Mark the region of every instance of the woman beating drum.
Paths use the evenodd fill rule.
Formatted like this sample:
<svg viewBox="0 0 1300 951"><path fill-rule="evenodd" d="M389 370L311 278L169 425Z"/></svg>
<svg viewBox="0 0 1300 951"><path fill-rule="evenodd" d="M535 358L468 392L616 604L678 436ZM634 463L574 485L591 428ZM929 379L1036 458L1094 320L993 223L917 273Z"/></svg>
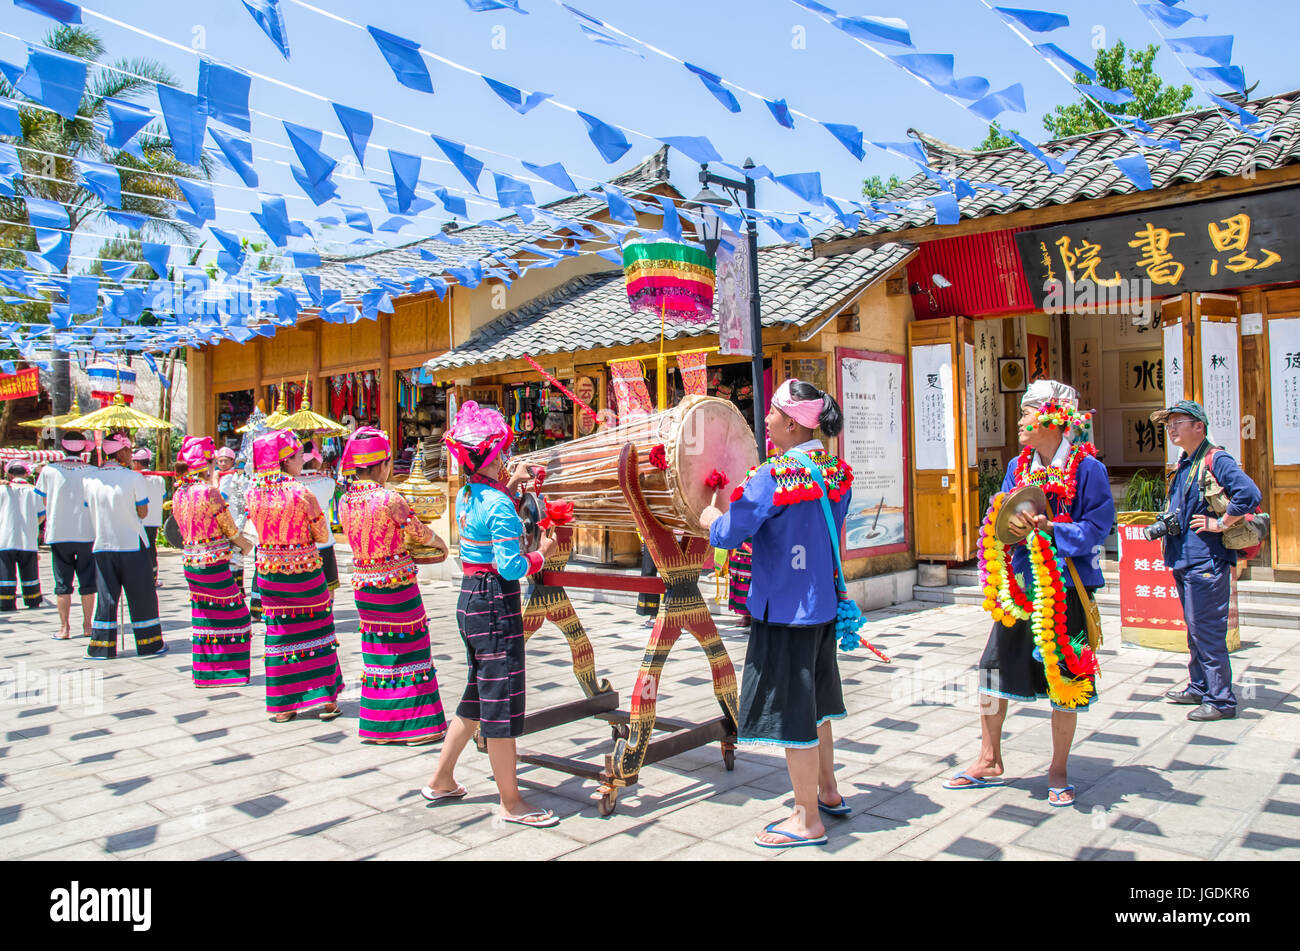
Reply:
<svg viewBox="0 0 1300 951"><path fill-rule="evenodd" d="M1115 521L1115 510L1105 466L1095 458L1095 446L1079 440L1089 416L1079 412L1077 391L1057 381L1035 381L1023 395L1018 438L1024 449L1006 473L1001 493L992 502L979 540L986 607L995 621L979 665L981 677L981 751L974 764L944 783L949 790L1004 786L1000 740L1009 699L1029 701L1045 697L1051 701L1052 754L1049 769L1048 804L1063 808L1074 803L1074 787L1068 783L1067 762L1079 710L1087 710L1096 697L1097 661L1088 640L1085 610L1077 585L1091 593L1104 582L1096 556ZM1013 514L1005 526L1015 545L1005 545L998 535L998 515L1009 491L1026 486L1040 486L1047 499L1047 514Z"/></svg>
<svg viewBox="0 0 1300 951"><path fill-rule="evenodd" d="M175 465L176 483L171 509L184 544L184 573L189 588L192 608L192 676L195 687L243 686L250 682L251 623L248 608L230 570L232 548L246 555L252 546L237 530L220 491L212 484L213 440L208 437L186 436Z"/></svg>
<svg viewBox="0 0 1300 951"><path fill-rule="evenodd" d="M836 787L831 720L846 717L837 663L836 621L839 601L835 576L836 548L851 496L852 473L848 465L826 452L814 433L834 437L843 427L838 402L809 383L789 379L775 392L766 421L769 437L780 455L759 466L731 495L729 506L719 492L700 518L715 548L735 548L752 537L752 569L746 608L752 619L740 694L738 742L776 745L784 749L796 803L792 816L767 825L753 840L764 849L824 845L827 841L821 815L846 816L852 811ZM802 558L804 570L791 570L792 559Z"/></svg>
<svg viewBox="0 0 1300 951"><path fill-rule="evenodd" d="M428 802L463 798L467 790L454 779L455 764L476 728L486 741L491 768L500 794L502 821L535 827L549 827L558 824L558 817L523 800L516 781L516 737L522 734L525 705L525 655L519 579L540 571L555 539L550 535L543 536L539 551L524 555L521 544L524 530L515 502L515 488L532 477L523 465L516 465L503 485L513 432L500 413L469 400L460 409L444 441L470 478L455 502L464 574L457 609L458 626L467 651L468 683L444 742L436 774L420 792Z"/></svg>
<svg viewBox="0 0 1300 951"><path fill-rule="evenodd" d="M256 528L258 541L255 580L267 626L265 654L267 708L275 722L287 722L309 707L324 705L318 718L331 721L341 713L336 700L345 687L338 662L331 601L316 544L326 539L329 529L324 515L313 493L294 479L303 467L303 448L293 432L277 430L261 435L253 442L254 484L247 493L248 516Z"/></svg>
<svg viewBox="0 0 1300 951"><path fill-rule="evenodd" d="M405 539L446 550L448 545L414 515L406 499L384 486L391 474L392 456L388 434L370 427L361 427L349 439L343 454L343 470L355 472L339 505L340 516L353 556L352 580L360 623L363 657L359 735L365 741L379 744L404 743L409 746L431 743L446 734L446 724L430 648L427 619L417 582L417 567L405 547Z"/></svg>

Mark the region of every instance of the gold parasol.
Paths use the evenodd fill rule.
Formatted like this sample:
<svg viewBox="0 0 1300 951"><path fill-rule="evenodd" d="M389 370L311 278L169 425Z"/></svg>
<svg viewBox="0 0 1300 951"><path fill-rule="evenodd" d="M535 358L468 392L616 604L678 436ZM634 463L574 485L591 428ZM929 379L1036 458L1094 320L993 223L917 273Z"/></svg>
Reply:
<svg viewBox="0 0 1300 951"><path fill-rule="evenodd" d="M282 380L279 390L279 395L277 405L275 409L265 417L264 424L267 428L274 429L278 429L282 428L282 424L287 415L287 389Z"/></svg>
<svg viewBox="0 0 1300 951"><path fill-rule="evenodd" d="M84 416L69 421L64 428L106 431L148 429L170 430L173 426L171 422L142 412L126 405L119 389L109 405L96 410Z"/></svg>
<svg viewBox="0 0 1300 951"><path fill-rule="evenodd" d="M75 392L69 413L58 415L48 415L39 419L20 423L19 425L34 428L71 428L66 425L71 421L82 415Z"/></svg>
<svg viewBox="0 0 1300 951"><path fill-rule="evenodd" d="M303 397L300 410L290 415L281 418L274 428L312 433L326 437L335 437L347 435L350 431L340 424L311 410L308 387L308 380L304 380Z"/></svg>

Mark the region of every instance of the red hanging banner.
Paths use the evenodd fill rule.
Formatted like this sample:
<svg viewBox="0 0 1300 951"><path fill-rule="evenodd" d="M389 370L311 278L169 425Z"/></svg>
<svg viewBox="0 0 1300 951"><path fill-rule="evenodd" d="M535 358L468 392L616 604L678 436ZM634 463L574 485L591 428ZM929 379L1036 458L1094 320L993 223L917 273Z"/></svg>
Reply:
<svg viewBox="0 0 1300 951"><path fill-rule="evenodd" d="M38 396L40 391L39 384L39 372L37 368L33 367L10 374L0 375L0 400L10 400Z"/></svg>

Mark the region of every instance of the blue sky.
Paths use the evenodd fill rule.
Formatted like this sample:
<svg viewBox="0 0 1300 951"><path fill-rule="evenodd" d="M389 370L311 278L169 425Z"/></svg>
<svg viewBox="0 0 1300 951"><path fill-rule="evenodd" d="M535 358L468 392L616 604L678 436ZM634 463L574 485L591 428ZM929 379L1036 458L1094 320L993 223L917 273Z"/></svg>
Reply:
<svg viewBox="0 0 1300 951"><path fill-rule="evenodd" d="M462 0L315 0L321 9L416 40L427 49L521 88L549 92L565 103L648 135L707 135L730 162L750 155L780 173L820 171L827 195L856 197L867 174L910 173L909 163L869 148L864 161L857 161L823 129L799 118L793 131L778 126L760 101L740 94L742 113L732 116L682 66L648 53L643 59L584 40L573 17L550 0L520 0L529 16L503 11L472 13ZM477 77L432 63L433 96L399 86L368 35L292 2L281 0L293 59L286 62L237 0L96 0L86 7L210 56L338 102L500 154L478 153L493 169L521 176L518 157L542 164L561 160L581 186L619 172L658 146L635 136L625 158L605 165L574 114L544 104L523 117L508 109ZM981 140L987 128L981 121L789 0L576 0L575 5L664 50L823 120L854 123L872 140L902 141L911 126L965 147ZM955 53L958 75L985 75L995 90L1019 81L1027 91L1027 114L1004 113L1002 120L1038 142L1045 137L1038 117L1057 103L1074 101L1069 85L978 0L831 0L840 13L904 18L918 51ZM1185 6L1210 18L1181 29L1178 34L1235 34L1234 60L1266 95L1300 87L1290 53L1276 39L1300 36L1300 4L1239 0L1186 0ZM1070 16L1071 26L1043 37L1091 63L1095 41L1145 45L1159 38L1131 0L1065 1L1038 5ZM112 57L145 56L164 61L191 91L195 89L198 58L86 14L86 25L101 33ZM258 111L331 132L340 131L329 103L254 78L250 106ZM371 142L425 155L422 180L464 189L466 184L422 133L377 122ZM282 164L290 152L253 142L262 191L287 194L291 216L306 219L335 212L304 200ZM2 30L37 40L54 22L5 3ZM339 181L345 200L371 208L376 224L388 217L373 187L364 181ZM760 182L759 206L775 210L800 210L802 201L770 182ZM241 187L217 189L217 205L235 209L256 209L257 195ZM434 232L440 215L426 215L398 235L379 234L386 243L406 241ZM693 195L695 165L674 152L671 171L680 190ZM279 122L254 114L253 138L288 144ZM387 157L373 147L367 155L366 177L391 181ZM216 224L253 235L257 227L246 215L223 211ZM1180 83L1190 80L1167 48L1157 60L1162 74ZM0 37L0 58L24 62L22 43ZM342 140L326 138L325 150L340 159L351 155ZM470 205L471 218L495 216L492 206ZM533 185L539 201L559 196L551 186ZM335 230L336 242L359 236ZM225 169L219 181L239 184Z"/></svg>

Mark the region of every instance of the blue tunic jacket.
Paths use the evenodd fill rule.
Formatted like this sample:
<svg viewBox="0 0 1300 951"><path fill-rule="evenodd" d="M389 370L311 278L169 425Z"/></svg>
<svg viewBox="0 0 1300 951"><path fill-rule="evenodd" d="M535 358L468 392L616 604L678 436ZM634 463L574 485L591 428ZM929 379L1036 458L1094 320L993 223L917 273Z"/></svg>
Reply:
<svg viewBox="0 0 1300 951"><path fill-rule="evenodd" d="M461 489L456 502L456 509L462 562L466 564L494 564L498 575L507 580L518 580L541 568L542 557L538 551L525 555L521 547L523 525L512 499L500 487L472 481Z"/></svg>
<svg viewBox="0 0 1300 951"><path fill-rule="evenodd" d="M1061 558L1071 558L1085 588L1102 587L1105 583L1100 564L1102 545L1115 524L1115 509L1106 467L1093 456L1082 456L1076 472L1076 493L1073 501L1066 510L1071 521L1054 523L1053 533L1058 554ZM1028 550L1022 543L1015 549L1012 559L1013 570L1023 577L1028 577L1030 564ZM1008 467L1002 487L1003 493L1015 488L1015 463ZM1053 517L1059 513L1057 498L1049 494L1048 498ZM1064 584L1072 588L1073 580L1067 568L1062 563Z"/></svg>
<svg viewBox="0 0 1300 951"><path fill-rule="evenodd" d="M787 625L819 625L835 620L838 602L832 545L820 497L784 502L777 497L778 483L784 490L794 483L789 479L775 476L772 468L790 461L780 457L759 467L744 485L742 494L733 500L728 511L710 525L710 540L714 547L732 549L752 537L752 572L746 610L756 619ZM830 503L838 537L849 506L852 491L846 487L838 500ZM837 466L845 473L844 486L852 478L847 466L831 455L828 465L821 466L826 483L834 489ZM797 448L805 452L822 448L810 442ZM805 484L800 486L809 496L813 491Z"/></svg>
<svg viewBox="0 0 1300 951"><path fill-rule="evenodd" d="M1191 457L1183 451L1171 480L1167 510L1178 512L1181 529L1179 535L1166 535L1164 542L1166 565L1172 569L1182 569L1211 562L1235 566L1238 552L1225 547L1220 532L1192 532L1188 524L1194 515L1212 516L1200 487L1199 464L1193 470ZM1215 478L1223 488L1229 499L1228 515L1242 515L1254 511L1263 498L1258 487L1226 451L1215 451L1211 468Z"/></svg>

